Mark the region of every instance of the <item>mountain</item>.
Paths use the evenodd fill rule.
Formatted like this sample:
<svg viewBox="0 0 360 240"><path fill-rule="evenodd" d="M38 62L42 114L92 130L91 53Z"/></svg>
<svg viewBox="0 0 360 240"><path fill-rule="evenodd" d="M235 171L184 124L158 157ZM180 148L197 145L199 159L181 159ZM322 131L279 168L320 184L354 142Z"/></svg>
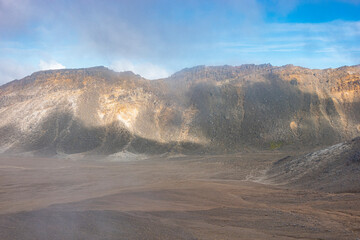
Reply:
<svg viewBox="0 0 360 240"><path fill-rule="evenodd" d="M274 149L279 148L312 148L318 146L326 146L356 137L360 132L360 65L333 69L315 70L290 65L276 67L269 64L257 65L250 65L236 66L199 66L181 70L168 78L149 81L131 72L115 72L104 67L42 71L34 73L20 80L15 80L0 87L0 151L8 153L30 152L46 154L73 154L77 153L100 154L111 154L122 151L152 154L171 152L190 153L236 151L246 148Z"/></svg>
<svg viewBox="0 0 360 240"><path fill-rule="evenodd" d="M300 187L300 188L317 190L329 192L360 192L360 137L359 137L347 142L337 144L330 147L301 156L297 157L287 157L276 162L275 162L267 173L267 181L293 187Z"/></svg>

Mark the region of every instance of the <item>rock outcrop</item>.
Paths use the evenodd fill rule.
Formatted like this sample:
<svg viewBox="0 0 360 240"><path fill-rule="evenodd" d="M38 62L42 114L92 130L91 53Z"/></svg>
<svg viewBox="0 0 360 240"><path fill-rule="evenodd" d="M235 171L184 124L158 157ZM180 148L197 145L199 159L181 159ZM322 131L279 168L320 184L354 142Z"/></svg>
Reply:
<svg viewBox="0 0 360 240"><path fill-rule="evenodd" d="M298 157L287 157L276 162L275 162L267 173L267 181L284 185L290 187L294 187L324 191L329 192L360 192L360 137L359 137L347 142L337 144L327 148Z"/></svg>

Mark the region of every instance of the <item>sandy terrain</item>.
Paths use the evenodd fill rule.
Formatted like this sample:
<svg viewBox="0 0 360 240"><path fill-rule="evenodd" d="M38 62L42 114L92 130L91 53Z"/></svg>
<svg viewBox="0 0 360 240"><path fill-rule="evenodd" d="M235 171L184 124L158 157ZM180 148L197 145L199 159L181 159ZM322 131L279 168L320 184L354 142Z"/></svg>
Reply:
<svg viewBox="0 0 360 240"><path fill-rule="evenodd" d="M0 157L0 239L120 239L354 239L360 238L360 193L333 194L321 192L294 189L261 183L261 176L268 165L290 153L262 152L231 155L160 158L152 158L132 161L78 160L9 157L5 156Z"/></svg>

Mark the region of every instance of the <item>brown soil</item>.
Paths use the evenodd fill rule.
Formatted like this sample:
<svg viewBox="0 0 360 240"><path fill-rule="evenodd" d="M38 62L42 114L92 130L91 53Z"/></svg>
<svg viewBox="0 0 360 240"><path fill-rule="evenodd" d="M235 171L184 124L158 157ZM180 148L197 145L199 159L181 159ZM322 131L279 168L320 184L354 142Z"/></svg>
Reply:
<svg viewBox="0 0 360 240"><path fill-rule="evenodd" d="M151 239L355 239L360 237L360 193L343 193L335 194L306 190L300 190L272 185L262 184L260 180L263 173L274 161L289 155L289 153L269 152L235 154L234 155L149 158L145 160L124 161L86 160L71 160L38 158L0 157L0 239Z"/></svg>

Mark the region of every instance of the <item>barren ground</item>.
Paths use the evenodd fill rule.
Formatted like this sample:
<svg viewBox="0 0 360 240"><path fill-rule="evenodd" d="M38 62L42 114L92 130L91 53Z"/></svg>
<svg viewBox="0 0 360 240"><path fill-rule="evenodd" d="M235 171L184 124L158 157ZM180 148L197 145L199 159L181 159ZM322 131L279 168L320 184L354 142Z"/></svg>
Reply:
<svg viewBox="0 0 360 240"><path fill-rule="evenodd" d="M219 156L163 157L154 157L141 160L126 161L92 160L73 160L0 156L0 239L37 239L210 239L356 239L360 237L360 193L347 193L335 194L292 189L261 183L261 176L270 163L292 153L268 152L261 152Z"/></svg>

